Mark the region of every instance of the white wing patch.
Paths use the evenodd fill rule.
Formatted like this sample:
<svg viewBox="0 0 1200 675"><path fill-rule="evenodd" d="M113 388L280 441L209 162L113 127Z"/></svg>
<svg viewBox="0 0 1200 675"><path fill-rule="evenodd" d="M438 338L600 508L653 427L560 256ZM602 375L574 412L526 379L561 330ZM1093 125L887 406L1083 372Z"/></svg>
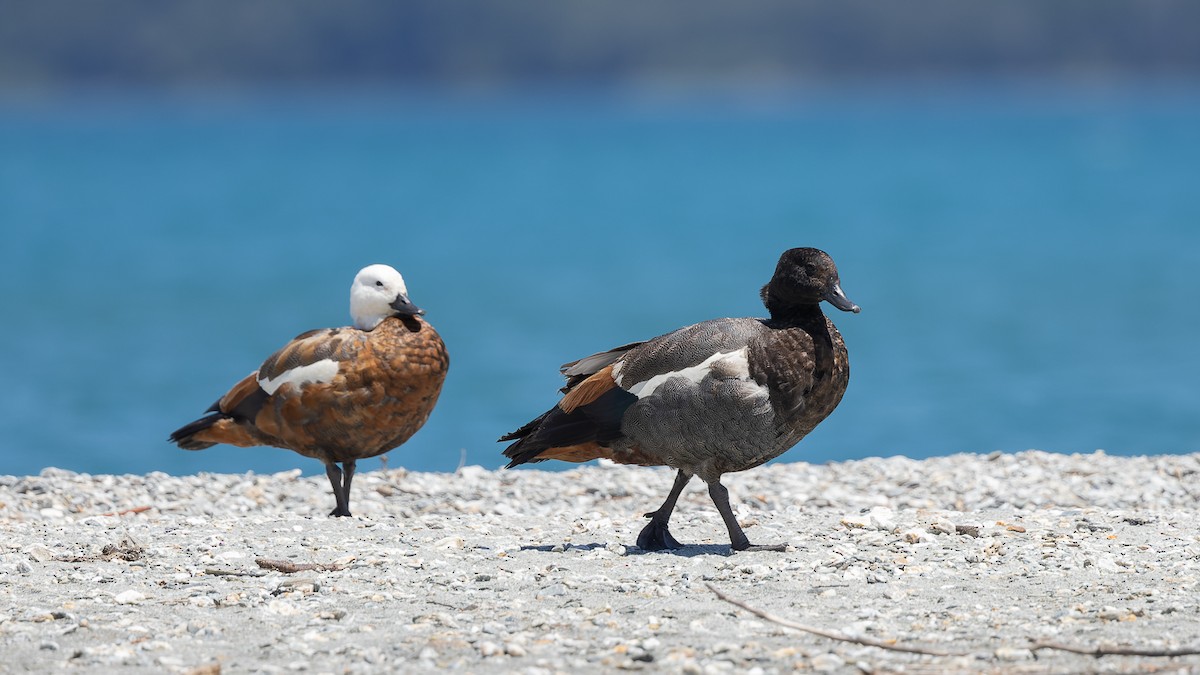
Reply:
<svg viewBox="0 0 1200 675"><path fill-rule="evenodd" d="M732 376L741 379L749 379L749 367L747 357L747 347L735 351L715 353L697 365L670 372L657 375L633 385L627 390L640 399L649 396L661 385L671 378L682 377L698 384L703 378L715 369L719 369L724 377ZM620 379L616 378L619 386ZM614 375L618 372L614 369Z"/></svg>
<svg viewBox="0 0 1200 675"><path fill-rule="evenodd" d="M290 369L279 374L273 379L259 377L257 380L260 387L269 395L273 394L285 384L291 383L297 387L309 382L324 383L331 381L337 373L340 363L331 359L324 359L314 363Z"/></svg>

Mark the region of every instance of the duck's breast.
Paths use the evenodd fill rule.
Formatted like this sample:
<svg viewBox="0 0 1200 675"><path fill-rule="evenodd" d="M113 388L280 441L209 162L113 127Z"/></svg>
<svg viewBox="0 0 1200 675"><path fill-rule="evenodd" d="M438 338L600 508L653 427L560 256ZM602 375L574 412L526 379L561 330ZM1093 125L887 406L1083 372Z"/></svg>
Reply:
<svg viewBox="0 0 1200 675"><path fill-rule="evenodd" d="M843 340L831 321L822 315L809 325L776 328L764 334L764 339L751 345L750 361L752 376L769 389L780 435L788 440L784 449L798 442L831 413L839 403L847 387L849 376L848 356Z"/></svg>
<svg viewBox="0 0 1200 675"><path fill-rule="evenodd" d="M397 446L413 435L426 421L438 398L449 362L444 345L432 326L416 318L386 320L370 332L346 328L303 335L264 363L259 372L259 384L271 394L255 422L260 429L280 439L282 445L311 456L325 457L338 461L376 456Z"/></svg>

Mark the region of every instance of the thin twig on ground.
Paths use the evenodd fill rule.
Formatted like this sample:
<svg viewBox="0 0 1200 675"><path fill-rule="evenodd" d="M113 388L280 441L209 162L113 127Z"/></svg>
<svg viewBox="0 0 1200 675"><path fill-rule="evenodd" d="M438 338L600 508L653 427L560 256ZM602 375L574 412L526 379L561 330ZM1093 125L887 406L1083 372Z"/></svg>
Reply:
<svg viewBox="0 0 1200 675"><path fill-rule="evenodd" d="M254 561L261 568L273 570L288 574L304 571L338 571L346 568L346 564L338 562L328 564L318 563L297 563L285 560L274 560L262 558L258 558Z"/></svg>
<svg viewBox="0 0 1200 675"><path fill-rule="evenodd" d="M887 650L908 653L936 656L967 656L966 652L952 652L936 649L905 646L891 641L879 640L867 637L853 636L837 632L809 626L776 616L748 605L726 595L710 584L706 584L709 589L720 599L743 609L765 620L783 626L829 639L874 647Z"/></svg>
<svg viewBox="0 0 1200 675"><path fill-rule="evenodd" d="M203 574L215 576L263 576L267 573L257 570L227 570L212 568L206 568Z"/></svg>
<svg viewBox="0 0 1200 675"><path fill-rule="evenodd" d="M848 635L802 624L776 616L725 595L710 584L706 584L708 588L720 599L743 609L767 621L800 631L834 640L875 647L882 649L901 652L935 656L968 656L969 652L949 652L940 650L900 645L893 642ZM1098 646L1086 647L1048 641L1033 641L1027 648L1033 652L1040 650L1055 650L1096 657L1109 656L1176 657L1200 654L1200 647L1158 648L1127 646Z"/></svg>
<svg viewBox="0 0 1200 675"><path fill-rule="evenodd" d="M1200 647L1184 647L1171 649L1163 648L1147 648L1127 646L1106 646L1084 647L1055 642L1041 641L1036 641L1028 648L1032 651L1046 649L1063 651L1073 653L1098 657L1110 655L1157 657L1174 657L1200 654Z"/></svg>
<svg viewBox="0 0 1200 675"><path fill-rule="evenodd" d="M148 505L144 505L126 509L102 513L98 516L121 516L123 515L141 513L147 511L153 508L153 506Z"/></svg>

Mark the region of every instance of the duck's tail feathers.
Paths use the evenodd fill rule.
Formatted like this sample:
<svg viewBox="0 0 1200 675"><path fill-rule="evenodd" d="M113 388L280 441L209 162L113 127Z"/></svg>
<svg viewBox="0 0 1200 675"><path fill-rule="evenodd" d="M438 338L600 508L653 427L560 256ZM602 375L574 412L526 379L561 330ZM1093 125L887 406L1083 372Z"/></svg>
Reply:
<svg viewBox="0 0 1200 675"><path fill-rule="evenodd" d="M521 464L552 459L575 462L581 462L603 457L612 458L611 445L621 437L621 420L626 409L637 400L635 396L617 387L592 389L588 388L577 389L579 400L573 400L571 395L542 415L515 431L502 437L499 441L515 441L504 450L503 454L511 460L506 468L511 468Z"/></svg>
<svg viewBox="0 0 1200 675"><path fill-rule="evenodd" d="M215 442L198 439L196 436L210 429L214 424L228 417L221 412L214 412L187 424L173 432L169 437L169 441L177 445L184 450L202 450L217 444Z"/></svg>

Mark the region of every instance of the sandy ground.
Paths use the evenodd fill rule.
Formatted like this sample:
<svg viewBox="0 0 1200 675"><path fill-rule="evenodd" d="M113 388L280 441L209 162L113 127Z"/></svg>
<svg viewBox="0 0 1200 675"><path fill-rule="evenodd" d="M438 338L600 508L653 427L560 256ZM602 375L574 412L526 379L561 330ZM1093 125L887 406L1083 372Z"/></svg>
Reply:
<svg viewBox="0 0 1200 675"><path fill-rule="evenodd" d="M673 553L647 553L634 546L645 512L657 507L672 482L668 470L593 465L566 472L462 470L454 475L374 471L356 477L350 519L326 518L333 501L323 475L88 476L50 469L33 477L0 477L0 672L351 673L460 669L466 672L599 672L617 669L671 672L1121 672L1200 671L1200 655L1085 655L1039 645L1159 652L1200 650L1200 524L1196 519L1197 455L1129 458L1029 452L914 460L888 458L819 465L777 464L726 478L740 520L755 543L791 543L788 552L731 553L721 521L700 485L692 485L679 504L671 531L688 546ZM718 598L709 587L776 615L849 638L879 641L890 649L786 629ZM894 650L909 647L952 654L913 654Z"/></svg>

